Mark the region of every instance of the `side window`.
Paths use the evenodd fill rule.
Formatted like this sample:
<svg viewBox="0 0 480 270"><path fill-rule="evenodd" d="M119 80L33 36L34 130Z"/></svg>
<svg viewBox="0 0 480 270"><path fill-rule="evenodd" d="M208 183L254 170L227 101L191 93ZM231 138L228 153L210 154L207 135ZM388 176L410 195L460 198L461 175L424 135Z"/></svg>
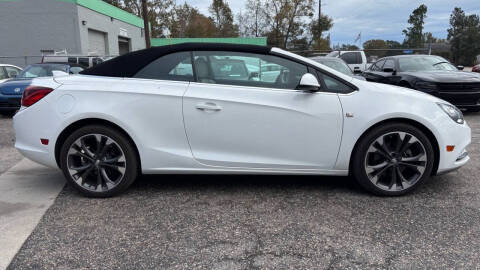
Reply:
<svg viewBox="0 0 480 270"><path fill-rule="evenodd" d="M77 58L75 57L69 57L67 60L68 63L72 63L77 64Z"/></svg>
<svg viewBox="0 0 480 270"><path fill-rule="evenodd" d="M328 75L324 74L320 72L317 72L318 76L323 79L327 91L329 92L344 93L348 93L352 91L351 87L336 79Z"/></svg>
<svg viewBox="0 0 480 270"><path fill-rule="evenodd" d="M4 67L0 67L0 80L6 79L8 78L3 68Z"/></svg>
<svg viewBox="0 0 480 270"><path fill-rule="evenodd" d="M362 62L361 57L361 53L359 52L348 52L343 54L339 57L342 59L348 64L361 64Z"/></svg>
<svg viewBox="0 0 480 270"><path fill-rule="evenodd" d="M92 61L92 66L95 66L103 62L104 61L100 58L93 58Z"/></svg>
<svg viewBox="0 0 480 270"><path fill-rule="evenodd" d="M179 52L166 55L159 58L149 64L143 68L136 74L132 77L136 78L153 79L162 80L185 81L193 81L193 71L190 52Z"/></svg>
<svg viewBox="0 0 480 270"><path fill-rule="evenodd" d="M17 76L17 75L22 71L14 67L6 66L5 65L6 76L9 78L13 78Z"/></svg>
<svg viewBox="0 0 480 270"><path fill-rule="evenodd" d="M194 64L198 82L205 83L236 85L271 88L291 89L295 89L298 85L302 76L308 72L306 66L286 59L270 55L265 55L248 53L216 51L217 52L206 52L200 51L194 53Z"/></svg>
<svg viewBox="0 0 480 270"><path fill-rule="evenodd" d="M382 68L385 62L385 60L380 60L378 61L372 65L371 70L374 71L380 71Z"/></svg>
<svg viewBox="0 0 480 270"><path fill-rule="evenodd" d="M89 66L89 58L78 58L78 64L82 65L83 66L88 68Z"/></svg>
<svg viewBox="0 0 480 270"><path fill-rule="evenodd" d="M386 59L384 66L383 65L382 70L386 68L396 69L395 68L395 63L393 59L388 59L387 61Z"/></svg>

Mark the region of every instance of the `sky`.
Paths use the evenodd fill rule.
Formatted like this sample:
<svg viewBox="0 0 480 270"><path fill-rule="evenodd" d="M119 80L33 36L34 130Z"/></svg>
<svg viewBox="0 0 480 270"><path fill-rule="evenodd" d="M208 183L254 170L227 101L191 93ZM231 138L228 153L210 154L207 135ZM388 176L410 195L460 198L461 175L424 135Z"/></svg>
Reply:
<svg viewBox="0 0 480 270"><path fill-rule="evenodd" d="M432 32L435 37L440 38L446 38L449 25L449 17L455 6L461 7L467 15L472 14L480 14L480 0L426 0L422 1L414 0L322 0L322 13L328 15L333 18L334 25L330 31L332 45L341 44L352 44L361 31L361 42L371 39L375 39L394 40L402 42L404 38L402 34L402 30L408 28L408 19L413 10L423 3L427 5L428 9L424 32ZM208 7L211 3L211 0L186 0L188 4L197 7L203 14L209 14ZM242 10L245 4L246 0L226 0L235 15ZM185 0L176 0L178 4L183 3Z"/></svg>

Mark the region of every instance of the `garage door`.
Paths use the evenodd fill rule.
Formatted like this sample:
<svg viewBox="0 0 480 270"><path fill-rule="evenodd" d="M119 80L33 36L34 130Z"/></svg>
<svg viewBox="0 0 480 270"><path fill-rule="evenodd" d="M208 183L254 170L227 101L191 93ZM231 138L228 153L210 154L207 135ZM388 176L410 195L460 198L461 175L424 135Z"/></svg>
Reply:
<svg viewBox="0 0 480 270"><path fill-rule="evenodd" d="M107 54L106 43L106 37L105 33L102 32L89 29L88 32L88 39L89 45L88 52L97 55L105 55Z"/></svg>

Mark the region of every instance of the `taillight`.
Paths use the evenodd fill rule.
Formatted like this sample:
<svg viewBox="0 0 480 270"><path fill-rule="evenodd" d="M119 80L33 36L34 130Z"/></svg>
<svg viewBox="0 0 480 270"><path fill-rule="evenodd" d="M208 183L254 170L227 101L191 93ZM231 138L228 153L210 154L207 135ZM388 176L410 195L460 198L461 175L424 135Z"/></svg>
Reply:
<svg viewBox="0 0 480 270"><path fill-rule="evenodd" d="M28 86L24 91L22 97L22 106L28 107L34 104L43 98L51 92L54 90L51 88L36 86Z"/></svg>

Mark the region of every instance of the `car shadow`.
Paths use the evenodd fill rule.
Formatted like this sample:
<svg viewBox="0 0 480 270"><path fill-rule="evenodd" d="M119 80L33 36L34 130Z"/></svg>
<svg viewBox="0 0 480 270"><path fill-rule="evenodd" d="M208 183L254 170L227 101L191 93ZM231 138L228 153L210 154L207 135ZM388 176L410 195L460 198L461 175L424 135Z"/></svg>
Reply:
<svg viewBox="0 0 480 270"><path fill-rule="evenodd" d="M290 189L295 190L301 189L306 190L330 191L334 190L341 193L353 193L366 194L352 177L329 176L278 175L210 175L206 174L196 175L169 175L143 175L128 189L133 192L163 190L176 191L199 190L219 191L226 192L232 191L261 190L286 190Z"/></svg>

